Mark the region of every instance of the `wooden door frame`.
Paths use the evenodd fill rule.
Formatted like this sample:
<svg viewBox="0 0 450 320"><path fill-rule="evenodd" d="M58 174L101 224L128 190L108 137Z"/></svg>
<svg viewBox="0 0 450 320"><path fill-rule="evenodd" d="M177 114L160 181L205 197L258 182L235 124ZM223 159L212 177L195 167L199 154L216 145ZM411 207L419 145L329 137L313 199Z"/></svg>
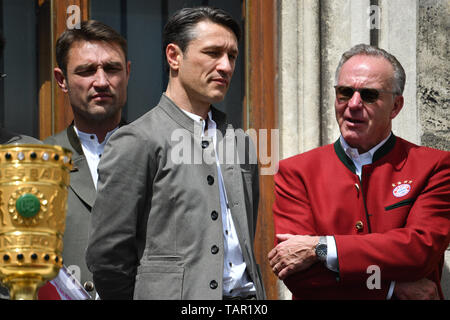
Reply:
<svg viewBox="0 0 450 320"><path fill-rule="evenodd" d="M90 7L89 0L39 0L38 32L39 54L39 133L39 138L43 139L64 129L73 121L73 116L67 95L62 92L57 85L54 79L53 70L56 66L55 47L56 42L61 33L67 28L67 20L69 16L67 12L68 7L72 5L78 6L80 10L81 21L88 20L90 15L89 11Z"/></svg>
<svg viewBox="0 0 450 320"><path fill-rule="evenodd" d="M246 0L245 4L246 66L246 91L244 106L244 119L245 129L251 128L256 130L265 129L270 133L272 129L278 129L278 97L277 74L278 65L277 48L277 0ZM268 262L267 255L274 245L274 230L272 214L272 207L274 200L274 175L260 175L260 197L258 221L255 240L255 255L260 266L268 300L275 300L279 298L277 279ZM278 145L279 141L273 141L268 133L268 146L273 143ZM273 150L269 146L267 150Z"/></svg>

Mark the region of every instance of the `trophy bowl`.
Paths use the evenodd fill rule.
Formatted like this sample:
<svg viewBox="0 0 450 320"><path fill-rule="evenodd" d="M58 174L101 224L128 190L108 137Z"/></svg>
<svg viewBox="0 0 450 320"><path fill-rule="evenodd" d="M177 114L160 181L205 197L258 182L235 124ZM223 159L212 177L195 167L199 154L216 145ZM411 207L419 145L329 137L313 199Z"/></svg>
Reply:
<svg viewBox="0 0 450 320"><path fill-rule="evenodd" d="M63 236L65 228L65 221L67 202L67 190L70 178L69 174L72 167L71 152L63 147L38 144L15 144L0 146L0 278L3 284L10 289L10 300L36 300L38 289L47 281L56 277L62 265Z"/></svg>

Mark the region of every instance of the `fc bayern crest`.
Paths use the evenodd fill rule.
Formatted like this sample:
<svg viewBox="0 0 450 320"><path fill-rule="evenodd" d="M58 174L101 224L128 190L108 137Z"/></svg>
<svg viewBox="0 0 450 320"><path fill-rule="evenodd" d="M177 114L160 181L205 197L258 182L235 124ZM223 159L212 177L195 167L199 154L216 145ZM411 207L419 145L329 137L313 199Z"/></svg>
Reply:
<svg viewBox="0 0 450 320"><path fill-rule="evenodd" d="M393 190L393 195L398 198L406 196L410 191L411 189L411 184L406 182L402 184L398 184Z"/></svg>

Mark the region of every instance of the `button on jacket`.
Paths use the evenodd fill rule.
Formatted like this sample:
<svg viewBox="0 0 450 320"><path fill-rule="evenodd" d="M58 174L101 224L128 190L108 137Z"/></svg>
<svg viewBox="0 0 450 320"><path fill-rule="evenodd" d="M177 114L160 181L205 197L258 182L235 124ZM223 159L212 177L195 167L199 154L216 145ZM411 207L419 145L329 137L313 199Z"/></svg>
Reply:
<svg viewBox="0 0 450 320"><path fill-rule="evenodd" d="M442 299L440 280L445 251L450 241L450 153L415 145L392 135L382 147L374 153L373 164L362 166L361 182L352 163L338 142L280 161L278 173L275 177L274 225L276 233L285 233L311 235L334 235L337 251L339 273L330 271L322 264L316 264L307 270L288 277L284 282L293 293L293 299L385 299L391 281L402 282L416 281L426 277L436 282ZM370 290L366 283L371 274L366 272L370 266L379 266L382 288Z"/></svg>
<svg viewBox="0 0 450 320"><path fill-rule="evenodd" d="M89 268L93 272L95 285L102 299L222 299L223 283L224 245L217 168L214 154L206 153L202 144L201 129L196 130L192 119L182 112L170 99L163 95L158 105L139 119L115 132L107 143L99 168L98 195L93 209L91 233L86 258ZM212 107L213 118L220 133L217 143L225 148L218 148L219 159L227 159L222 152L232 152L243 161L220 164L232 214L249 277L254 284L259 299L265 298L261 277L253 252L259 195L257 164L249 164L242 160L248 151L255 152L248 136L241 131L225 130L233 127L225 122L225 115ZM247 148L230 147L236 141L246 141ZM254 155L246 159L256 159Z"/></svg>

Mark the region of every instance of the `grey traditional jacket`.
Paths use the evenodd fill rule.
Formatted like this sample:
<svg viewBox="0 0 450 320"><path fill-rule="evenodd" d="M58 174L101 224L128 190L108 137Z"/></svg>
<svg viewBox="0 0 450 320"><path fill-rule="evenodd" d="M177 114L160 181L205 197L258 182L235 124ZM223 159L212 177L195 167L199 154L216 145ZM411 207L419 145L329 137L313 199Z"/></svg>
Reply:
<svg viewBox="0 0 450 320"><path fill-rule="evenodd" d="M116 131L109 140L99 166L98 194L93 208L90 238L86 258L89 268L93 273L96 287L102 299L222 299L224 251L223 233L217 171L213 142L201 137L201 131L194 127L195 122L180 110L170 99L163 95L157 106L134 122ZM258 169L254 147L242 130L235 131L225 120L225 114L212 107L213 120L217 123L218 159L228 159L221 167L229 204L249 277L254 282L258 299L265 299L263 284L253 251L254 236L256 227L259 195Z"/></svg>
<svg viewBox="0 0 450 320"><path fill-rule="evenodd" d="M72 156L73 168L70 174L70 185L68 193L66 220L66 226L63 241L63 262L75 275L79 277L79 281L90 294L92 298L95 298L95 289L93 284L92 275L88 269L85 262L85 251L87 247L88 241L90 217L91 210L95 199L96 191L86 158L84 154L78 137L72 125L59 133L44 140L44 144L59 145L72 151Z"/></svg>

